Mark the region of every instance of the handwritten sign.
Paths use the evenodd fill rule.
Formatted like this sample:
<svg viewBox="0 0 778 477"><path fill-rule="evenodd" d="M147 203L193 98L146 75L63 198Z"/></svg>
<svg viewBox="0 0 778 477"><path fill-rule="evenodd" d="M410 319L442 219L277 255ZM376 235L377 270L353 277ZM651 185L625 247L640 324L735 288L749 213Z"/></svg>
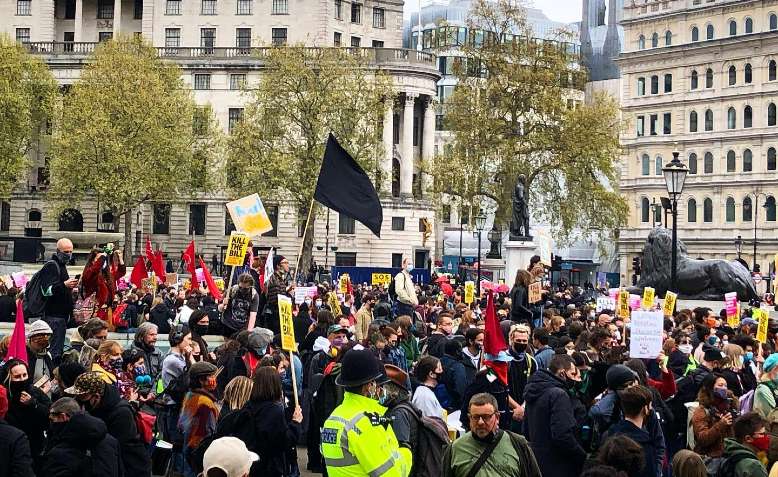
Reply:
<svg viewBox="0 0 778 477"><path fill-rule="evenodd" d="M528 303L536 303L541 301L542 297L541 290L542 292L542 287L540 282L534 282L529 285L528 292Z"/></svg>
<svg viewBox="0 0 778 477"><path fill-rule="evenodd" d="M155 276L152 276L147 278L143 278L141 282L141 287L144 292L149 293L153 295L155 293L157 284L157 280Z"/></svg>
<svg viewBox="0 0 778 477"><path fill-rule="evenodd" d="M673 292L667 291L664 298L663 307L663 315L666 317L672 317L674 312L677 299L677 294Z"/></svg>
<svg viewBox="0 0 778 477"><path fill-rule="evenodd" d="M596 301L596 313L599 313L603 311L608 310L612 311L616 309L616 300L609 297L598 297Z"/></svg>
<svg viewBox="0 0 778 477"><path fill-rule="evenodd" d="M166 273L165 279L165 283L166 285L171 286L177 285L178 281L178 274L176 273Z"/></svg>
<svg viewBox="0 0 778 477"><path fill-rule="evenodd" d="M317 294L317 286L311 286L309 287L295 287L295 293L294 300L296 304L300 304L304 302L306 297L315 297Z"/></svg>
<svg viewBox="0 0 778 477"><path fill-rule="evenodd" d="M256 193L228 203L226 205L237 231L245 234L251 237L258 236L269 231L274 230L268 215L258 194Z"/></svg>
<svg viewBox="0 0 778 477"><path fill-rule="evenodd" d="M737 328L739 324L738 307L738 300L736 292L730 292L725 294L725 309L727 317L727 321L730 327Z"/></svg>
<svg viewBox="0 0 778 477"><path fill-rule="evenodd" d="M630 318L630 293L626 290L620 290L618 297L618 316L623 319Z"/></svg>
<svg viewBox="0 0 778 477"><path fill-rule="evenodd" d="M630 358L638 358L655 359L659 354L662 349L663 328L664 322L663 312L659 311L651 311L637 310L632 313L630 328L630 347L629 352Z"/></svg>
<svg viewBox="0 0 778 477"><path fill-rule="evenodd" d="M246 253L250 239L247 235L232 232L229 239L224 264L228 266L242 266L244 263Z"/></svg>
<svg viewBox="0 0 778 477"><path fill-rule="evenodd" d="M648 310L652 309L654 305L655 289L651 287L645 287L643 293L642 301L641 305L643 309Z"/></svg>
<svg viewBox="0 0 778 477"><path fill-rule="evenodd" d="M475 285L473 281L465 281L465 291L464 302L469 305L469 304L473 303L474 299L475 289Z"/></svg>
<svg viewBox="0 0 778 477"><path fill-rule="evenodd" d="M371 273L371 285L382 285L386 287L391 283L393 276L389 273Z"/></svg>
<svg viewBox="0 0 778 477"><path fill-rule="evenodd" d="M539 231L536 236L535 239L538 245L540 258L540 262L544 265L548 266L552 266L552 253L551 238L543 231Z"/></svg>
<svg viewBox="0 0 778 477"><path fill-rule="evenodd" d="M756 320L758 323L756 338L760 343L766 343L767 339L767 334L769 318L769 314L765 310L757 309L752 309L752 318Z"/></svg>
<svg viewBox="0 0 778 477"><path fill-rule="evenodd" d="M278 303L280 324L282 349L289 351L295 351L296 347L296 343L294 333L294 329L292 313L292 302L290 298L284 295L278 294Z"/></svg>

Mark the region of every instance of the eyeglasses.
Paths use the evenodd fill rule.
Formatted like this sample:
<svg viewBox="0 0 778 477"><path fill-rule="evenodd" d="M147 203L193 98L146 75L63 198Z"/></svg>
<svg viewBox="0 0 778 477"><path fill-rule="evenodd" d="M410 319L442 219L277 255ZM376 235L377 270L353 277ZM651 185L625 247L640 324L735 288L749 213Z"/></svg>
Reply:
<svg viewBox="0 0 778 477"><path fill-rule="evenodd" d="M490 413L492 414L482 415L470 415L469 418L472 422L476 423L480 421L487 423L492 417L496 415L496 413Z"/></svg>

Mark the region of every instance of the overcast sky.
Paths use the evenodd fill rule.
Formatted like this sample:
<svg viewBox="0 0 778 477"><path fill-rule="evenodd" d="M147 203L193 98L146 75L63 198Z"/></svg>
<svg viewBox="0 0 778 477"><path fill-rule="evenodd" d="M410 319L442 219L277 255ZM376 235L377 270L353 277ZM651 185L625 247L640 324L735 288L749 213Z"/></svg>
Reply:
<svg viewBox="0 0 778 477"><path fill-rule="evenodd" d="M540 9L552 20L568 23L579 21L581 18L582 0L534 0L535 7Z"/></svg>

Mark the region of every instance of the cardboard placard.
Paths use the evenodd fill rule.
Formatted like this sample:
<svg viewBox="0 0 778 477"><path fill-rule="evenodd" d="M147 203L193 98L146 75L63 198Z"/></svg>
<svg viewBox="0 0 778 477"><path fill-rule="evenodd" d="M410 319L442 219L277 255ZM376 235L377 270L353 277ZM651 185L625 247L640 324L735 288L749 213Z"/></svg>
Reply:
<svg viewBox="0 0 778 477"><path fill-rule="evenodd" d="M630 358L636 358L655 359L659 354L662 348L664 317L662 311L651 311L637 310L632 313L630 324L630 341L629 352Z"/></svg>
<svg viewBox="0 0 778 477"><path fill-rule="evenodd" d="M269 217L258 194L256 193L228 203L226 205L237 231L245 234L251 237L254 237L273 230Z"/></svg>
<svg viewBox="0 0 778 477"><path fill-rule="evenodd" d="M225 265L230 266L243 266L250 239L247 235L234 232L232 232L228 241L228 245L224 262Z"/></svg>
<svg viewBox="0 0 778 477"><path fill-rule="evenodd" d="M536 303L542 301L542 287L540 282L534 282L529 285L528 294L528 303Z"/></svg>
<svg viewBox="0 0 778 477"><path fill-rule="evenodd" d="M296 343L294 333L294 329L292 311L292 302L290 298L284 295L278 294L278 303L280 324L282 349L286 351L296 351Z"/></svg>
<svg viewBox="0 0 778 477"><path fill-rule="evenodd" d="M172 286L177 285L178 281L178 274L176 273L166 273L165 284L169 286Z"/></svg>

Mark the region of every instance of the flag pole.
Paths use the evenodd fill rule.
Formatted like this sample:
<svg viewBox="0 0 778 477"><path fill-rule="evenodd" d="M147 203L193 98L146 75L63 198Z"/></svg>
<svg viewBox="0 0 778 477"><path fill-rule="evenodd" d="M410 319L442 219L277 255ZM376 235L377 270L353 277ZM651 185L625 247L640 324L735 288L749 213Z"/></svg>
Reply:
<svg viewBox="0 0 778 477"><path fill-rule="evenodd" d="M309 208L309 210L302 236L302 240L299 249L296 262L295 275L299 274L300 263L302 256L303 250L308 228L310 224L312 213L314 206L314 199L312 196ZM298 283L296 277L294 279L294 283Z"/></svg>

